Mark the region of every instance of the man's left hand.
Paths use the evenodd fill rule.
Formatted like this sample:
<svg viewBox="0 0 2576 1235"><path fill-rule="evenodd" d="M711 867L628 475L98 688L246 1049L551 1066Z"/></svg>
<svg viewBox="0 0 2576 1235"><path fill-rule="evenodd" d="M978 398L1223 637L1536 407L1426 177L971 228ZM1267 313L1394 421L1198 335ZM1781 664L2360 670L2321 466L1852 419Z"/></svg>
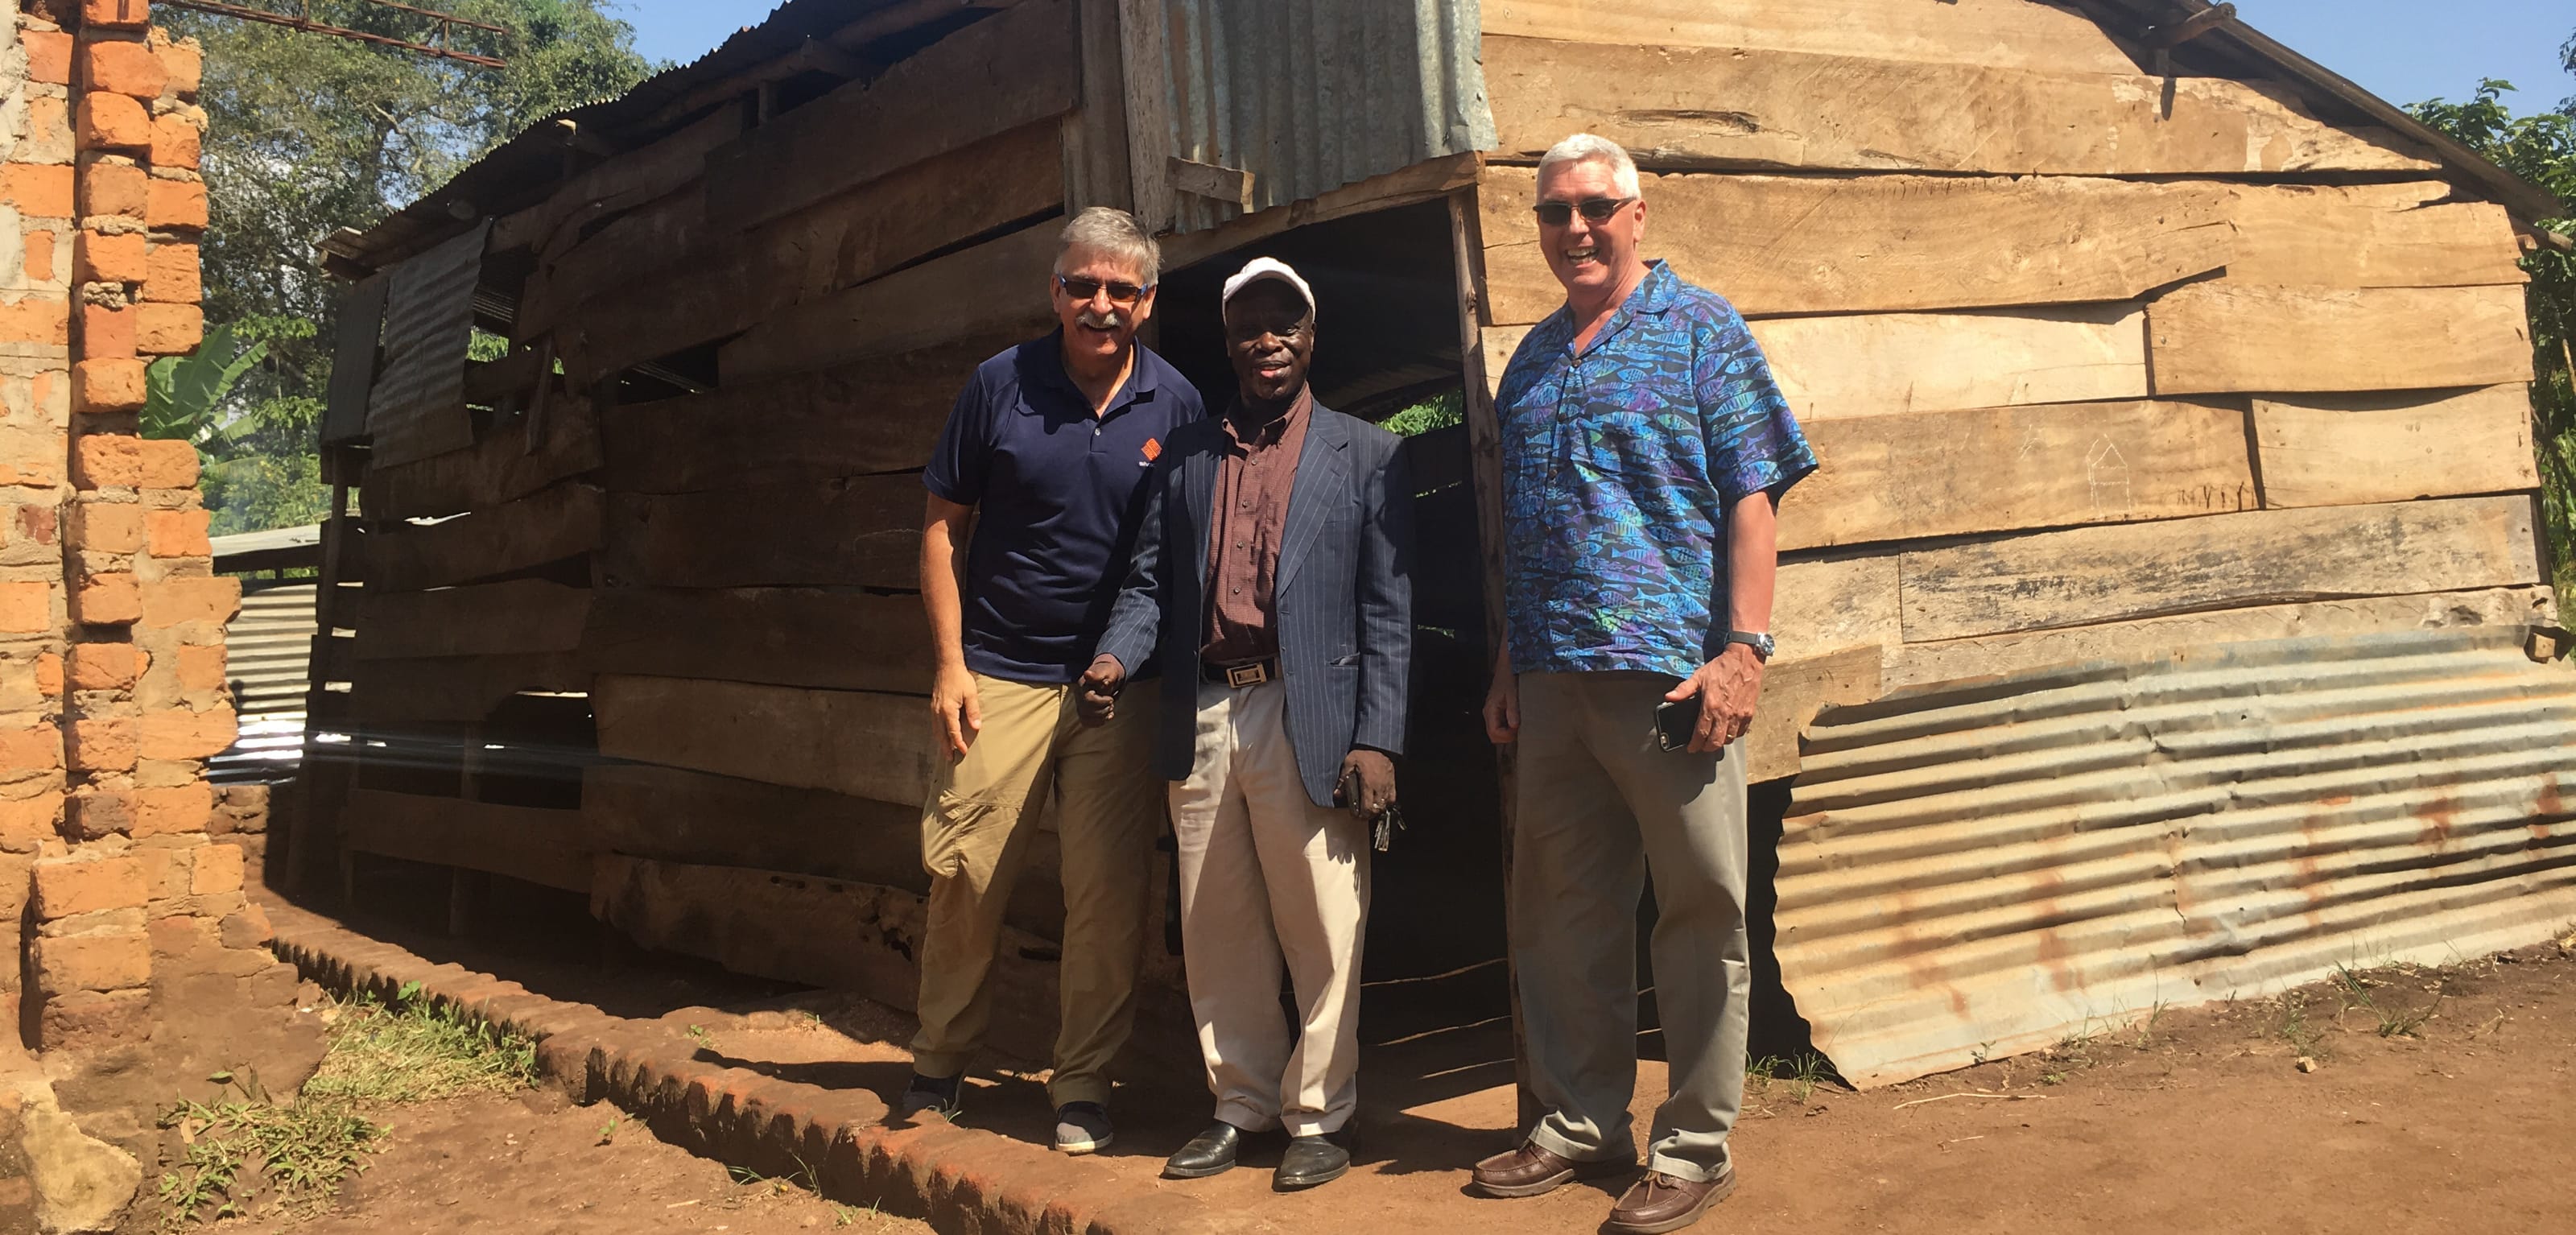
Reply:
<svg viewBox="0 0 2576 1235"><path fill-rule="evenodd" d="M1664 697L1672 702L1698 696L1702 701L1699 720L1687 750L1694 753L1712 753L1736 740L1749 730L1759 695L1764 666L1749 646L1734 642Z"/></svg>
<svg viewBox="0 0 2576 1235"><path fill-rule="evenodd" d="M1339 783L1346 786L1356 777L1358 794L1341 803L1358 819L1364 822L1373 821L1396 801L1396 783L1391 759L1383 752L1355 748L1345 756Z"/></svg>

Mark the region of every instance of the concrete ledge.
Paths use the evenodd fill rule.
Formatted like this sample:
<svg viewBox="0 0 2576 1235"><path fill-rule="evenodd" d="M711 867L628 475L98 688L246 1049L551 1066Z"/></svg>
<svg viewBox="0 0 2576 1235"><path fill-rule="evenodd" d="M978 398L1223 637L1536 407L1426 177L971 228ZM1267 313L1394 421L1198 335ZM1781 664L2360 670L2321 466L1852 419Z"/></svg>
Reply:
<svg viewBox="0 0 2576 1235"><path fill-rule="evenodd" d="M658 1136L704 1156L777 1178L807 1176L824 1198L924 1219L939 1230L967 1235L1266 1235L1277 1228L1239 1212L1215 1209L1197 1198L1122 1181L1104 1168L981 1129L895 1120L878 1094L786 1081L700 1059L686 1027L736 1028L745 1018L707 1008L685 1009L651 1020L614 1017L590 1005L561 1002L531 993L515 982L428 960L298 908L271 905L275 952L324 987L352 995L368 991L389 1002L403 986L418 981L420 997L443 1003L480 1022L534 1038L542 1079L581 1104L609 1101L633 1114Z"/></svg>

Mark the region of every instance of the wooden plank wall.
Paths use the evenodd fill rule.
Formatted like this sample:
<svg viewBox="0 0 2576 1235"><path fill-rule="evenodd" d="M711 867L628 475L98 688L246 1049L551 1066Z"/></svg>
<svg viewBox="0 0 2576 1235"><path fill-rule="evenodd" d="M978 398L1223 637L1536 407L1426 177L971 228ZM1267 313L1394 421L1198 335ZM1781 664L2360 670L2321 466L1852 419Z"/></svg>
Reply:
<svg viewBox="0 0 2576 1235"><path fill-rule="evenodd" d="M1566 134L1588 129L1627 144L1646 170L1647 249L1744 312L1824 464L1784 505L1778 630L1784 651L1764 706L1794 724L1827 697L2200 641L2535 620L2540 584L2519 253L2506 211L2442 180L2428 152L2385 130L2326 121L2282 83L2152 75L2103 30L2068 9L2017 0L1895 5L1859 0L1755 0L1715 7L1678 0L1486 0L1482 51L1501 144L1479 182L1485 373L1494 387L1524 334L1562 302L1531 221L1537 156ZM1793 743L1754 749L1756 777L1795 771ZM1871 644L1880 654L1873 676L1849 652Z"/></svg>
<svg viewBox="0 0 2576 1235"><path fill-rule="evenodd" d="M1050 326L1045 275L1068 198L1068 140L1101 141L1082 121L1077 0L1023 0L955 30L889 70L773 113L746 94L570 178L539 203L497 220L490 269L524 269L513 342L560 360L556 413L533 445L522 419L498 418L474 447L368 476L363 503L384 537L360 634L357 695L380 727L430 731L471 726L528 689L586 692L598 740L573 825L550 832L615 872L650 863L854 881L906 898L925 892L916 821L933 763L926 694L931 651L915 586L923 468L958 390L978 362ZM352 831L372 851L434 861L447 843L485 849L514 809L380 791L359 804L399 822ZM1019 929L1052 935L1062 919L1052 834L1039 838L1010 918ZM524 854L532 881L566 887L563 843ZM511 860L480 855L449 864L490 870ZM626 903L609 887L594 908Z"/></svg>

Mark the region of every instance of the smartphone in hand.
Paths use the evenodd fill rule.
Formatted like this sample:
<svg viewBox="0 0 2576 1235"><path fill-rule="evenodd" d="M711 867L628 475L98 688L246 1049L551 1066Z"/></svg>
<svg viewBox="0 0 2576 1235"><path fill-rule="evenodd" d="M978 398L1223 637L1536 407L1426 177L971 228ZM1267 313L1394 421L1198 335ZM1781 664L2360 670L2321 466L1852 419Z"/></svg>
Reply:
<svg viewBox="0 0 2576 1235"><path fill-rule="evenodd" d="M1655 723L1660 748L1667 752L1687 750L1698 725L1702 709L1700 695L1681 700L1660 702L1655 709Z"/></svg>

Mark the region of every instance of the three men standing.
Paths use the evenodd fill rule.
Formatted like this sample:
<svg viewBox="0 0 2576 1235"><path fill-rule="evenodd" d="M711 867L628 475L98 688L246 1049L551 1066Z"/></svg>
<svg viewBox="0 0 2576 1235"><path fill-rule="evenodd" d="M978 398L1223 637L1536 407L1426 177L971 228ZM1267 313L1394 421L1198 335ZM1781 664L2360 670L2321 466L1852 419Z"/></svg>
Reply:
<svg viewBox="0 0 2576 1235"><path fill-rule="evenodd" d="M1549 149L1538 168L1538 242L1568 301L1524 337L1499 386L1509 630L1483 714L1491 740L1518 745L1511 933L1533 1092L1546 1112L1519 1147L1475 1166L1476 1188L1503 1198L1541 1195L1580 1176L1631 1169L1636 1009L1634 921L1649 872L1659 912L1650 947L1671 1088L1651 1127L1648 1170L1616 1203L1605 1230L1650 1235L1690 1225L1736 1183L1726 1143L1742 1099L1750 978L1746 922L1746 781L1742 755L1724 749L1750 725L1771 640L1776 499L1817 465L1755 342L1730 304L1639 255L1646 211L1634 162L1609 140L1578 134ZM1696 702L1686 751L1662 748L1657 707Z"/></svg>
<svg viewBox="0 0 2576 1235"><path fill-rule="evenodd" d="M1163 787L1147 755L1156 720L1150 691L1116 720L1094 728L1078 724L1073 684L1091 660L1129 563L1155 459L1205 412L1196 388L1135 336L1152 311L1160 250L1127 213L1094 207L1063 227L1050 292L1060 329L986 360L958 398L924 478L928 491L920 572L938 660L930 705L948 755L923 810L923 861L933 879L922 951L914 1075L899 1106L907 1113L957 1110L961 1078L989 1027L992 969L1008 899L1050 792L1057 806L1066 912L1051 1098L1058 1105L1057 1148L1087 1154L1111 1143L1109 1066L1131 1031L1154 841L1161 829Z"/></svg>
<svg viewBox="0 0 2576 1235"><path fill-rule="evenodd" d="M986 1026L985 982L1033 803L1060 794L1066 894L1063 1027L1056 1049L1057 1144L1077 1153L1108 1144L1106 1067L1130 1023L1156 780L1171 781L1189 988L1218 1121L1168 1160L1165 1174L1190 1179L1230 1169L1244 1136L1284 1127L1291 1137L1274 1185L1312 1187L1346 1171L1356 1090L1358 981L1369 895L1369 819L1390 805L1404 728L1410 639L1411 494L1397 437L1316 404L1306 384L1317 315L1312 289L1287 265L1257 258L1225 285L1222 314L1239 395L1221 420L1202 420L1197 393L1132 336L1152 307L1156 251L1125 214L1091 209L1066 227L1055 300L1064 331L989 360L959 402L932 468L922 576L942 660L932 703L955 756L924 813L925 860L935 875L910 1110L955 1108L957 1079ZM1756 343L1731 305L1640 255L1646 212L1634 163L1615 143L1578 134L1548 151L1537 173L1539 245L1568 300L1524 339L1499 384L1508 631L1483 714L1490 739L1519 746L1511 933L1534 1093L1546 1112L1518 1148L1475 1165L1473 1186L1495 1197L1535 1197L1582 1176L1634 1169L1635 913L1651 873L1659 914L1651 945L1672 1089L1651 1127L1648 1170L1617 1202L1604 1229L1647 1235L1688 1227L1735 1186L1727 1142L1741 1102L1749 994L1745 765L1725 748L1750 727L1771 642L1776 500L1817 465ZM954 540L979 501L988 520L961 566ZM1283 967L1296 992L1296 1038L1276 1003ZM1160 691L1124 690L1161 663Z"/></svg>
<svg viewBox="0 0 2576 1235"><path fill-rule="evenodd" d="M1154 481L1131 572L1082 687L1085 714L1113 725L1134 723L1133 706L1119 707L1129 668L1158 658L1165 669L1152 769L1167 780L1178 854L1186 974L1217 1121L1168 1160L1166 1176L1195 1179L1231 1169L1244 1136L1284 1128L1290 1138L1273 1181L1282 1191L1319 1185L1347 1171L1357 1089L1359 977L1369 897L1370 823L1396 797L1392 761L1404 741L1410 644L1411 488L1397 436L1316 403L1307 384L1318 315L1310 286L1283 262L1252 260L1223 289L1225 339L1239 394L1222 418L1180 428ZM1295 991L1299 1032L1293 1043L1277 1002L1283 963Z"/></svg>

